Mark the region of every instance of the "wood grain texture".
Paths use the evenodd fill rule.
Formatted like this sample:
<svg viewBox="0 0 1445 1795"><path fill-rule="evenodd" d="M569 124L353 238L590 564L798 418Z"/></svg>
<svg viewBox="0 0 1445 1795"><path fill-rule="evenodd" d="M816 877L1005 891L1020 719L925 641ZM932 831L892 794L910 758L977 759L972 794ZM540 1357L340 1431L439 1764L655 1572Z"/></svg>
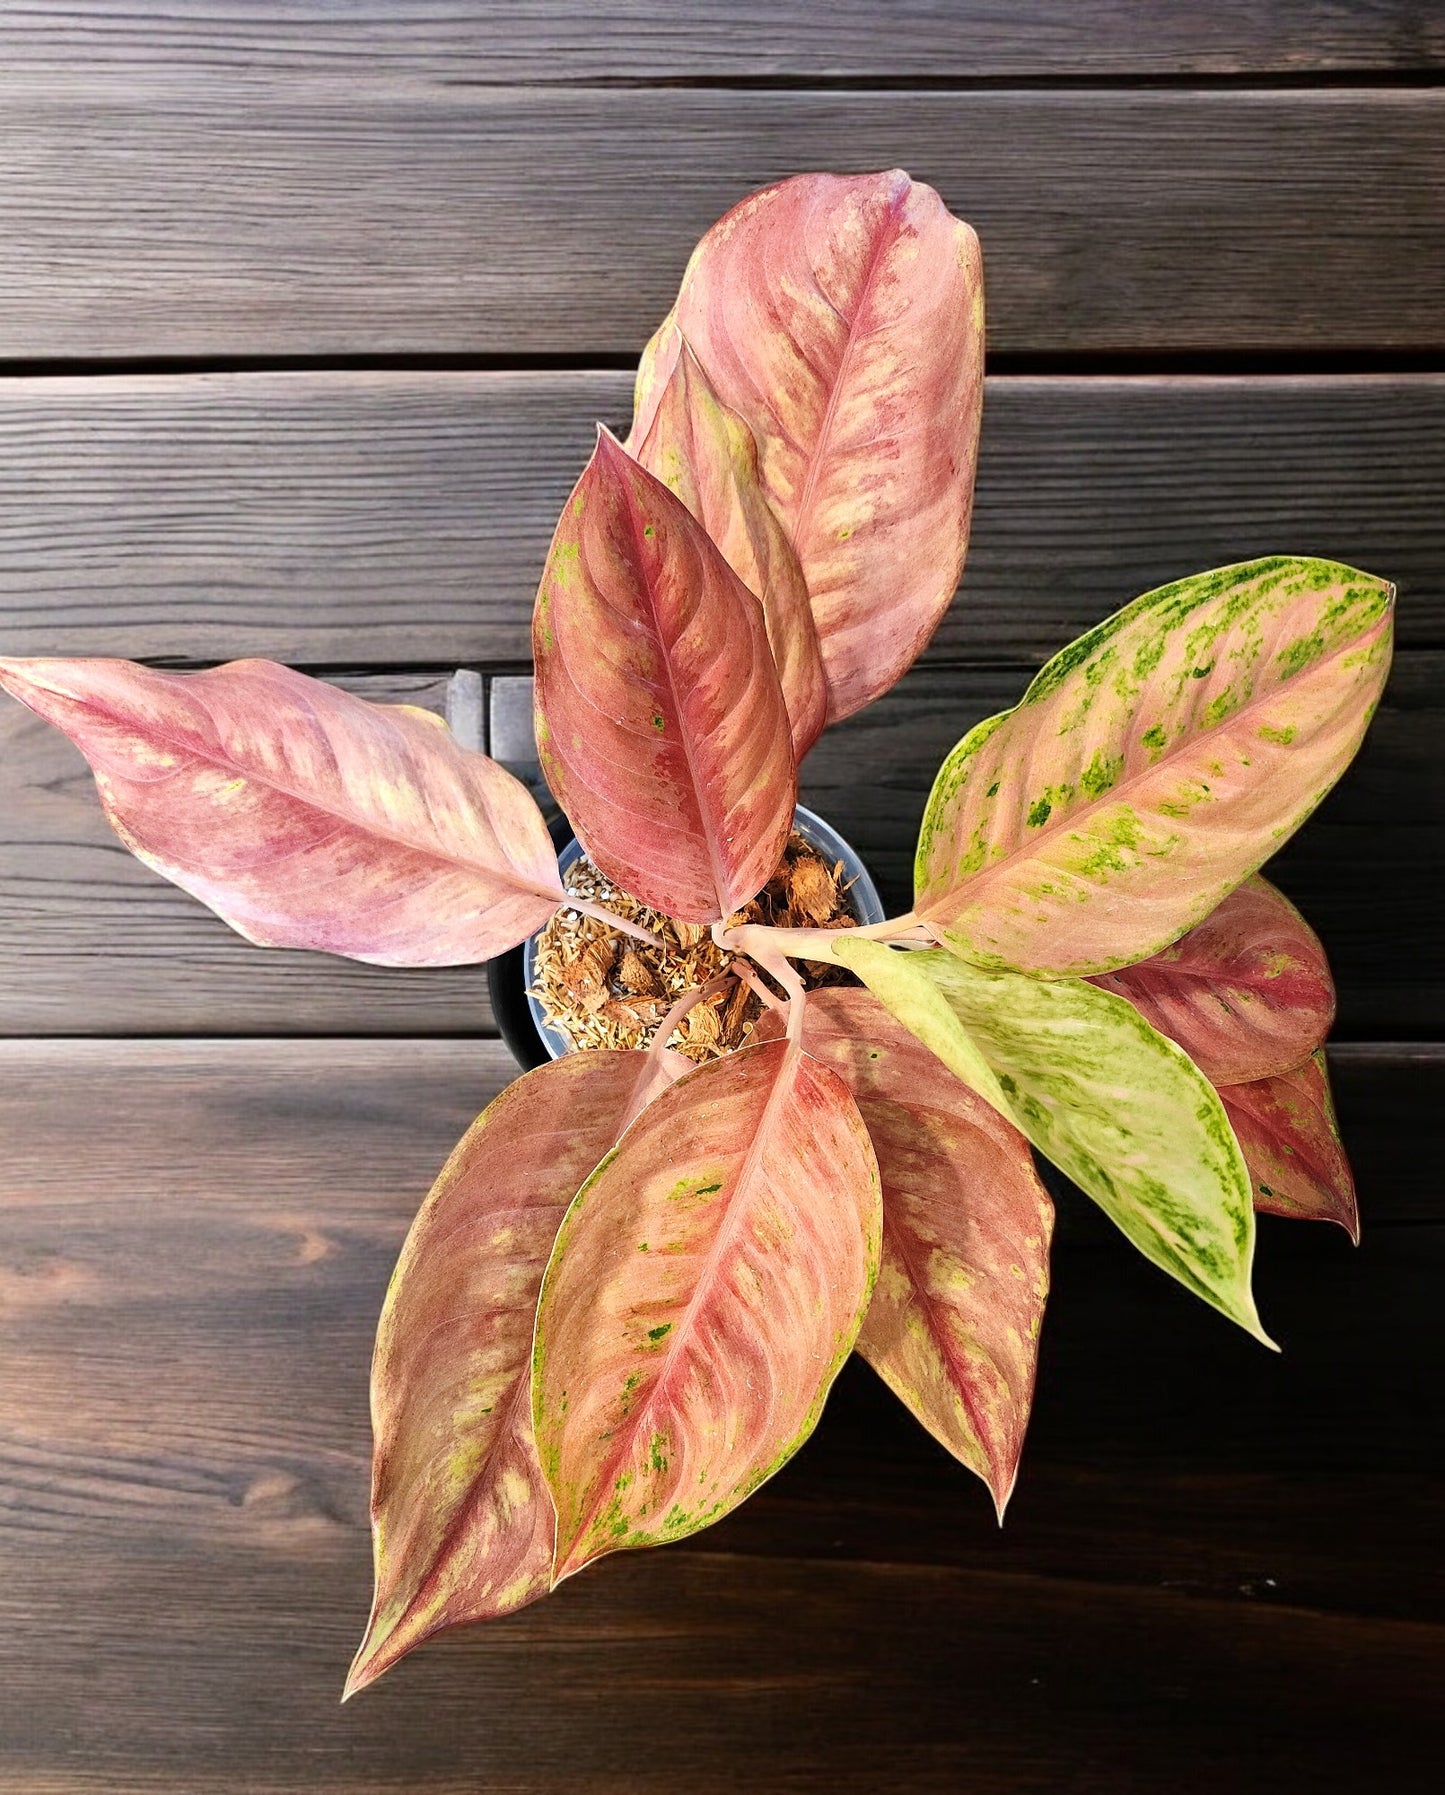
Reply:
<svg viewBox="0 0 1445 1795"><path fill-rule="evenodd" d="M107 826L89 768L68 739L16 703L5 702L0 714L0 1033L322 1033L493 1032L484 967L390 970L319 954L255 948L183 892L136 861ZM447 680L435 674L344 676L335 682L374 701L410 703L444 713Z"/></svg>
<svg viewBox="0 0 1445 1795"><path fill-rule="evenodd" d="M689 250L705 228L746 192L801 168L863 171L905 165L975 226L984 242L994 352L1437 350L1445 340L1445 260L1438 193L1445 178L1445 95L1437 90L851 92L368 87L363 79L343 95L270 94L228 106L187 85L151 90L119 70L78 87L31 84L0 111L0 351L8 358L332 355L342 353L635 354L668 307Z"/></svg>
<svg viewBox="0 0 1445 1795"><path fill-rule="evenodd" d="M126 0L23 0L0 18L0 83L92 75L98 70L221 85L303 79L348 83L363 69L368 78L427 82L568 81L615 78L637 81L706 77L964 77L1413 71L1445 64L1445 28L1430 0L1305 0L1215 0L1208 6L1157 7L1146 0L1109 0L1081 9L1075 0L1031 0L1002 7L988 0L904 0L889 6L884 30L872 0L831 0L824 28L810 0L696 0L682 14L665 0L604 0L584 8L574 0L451 0L368 0L339 9L328 0L171 0L160 18Z"/></svg>
<svg viewBox="0 0 1445 1795"><path fill-rule="evenodd" d="M1441 1637L1437 1302L1445 1243L1439 1226L1386 1226L1371 1204L1398 1166L1400 1136L1354 1143L1366 1184L1366 1242L1357 1255L1332 1231L1266 1226L1257 1270L1262 1304L1287 1349L1277 1360L1235 1336L1105 1236L1082 1233L1057 1256L1036 1416L1019 1495L1001 1535L984 1496L859 1366L849 1369L807 1451L737 1515L693 1544L598 1568L527 1614L431 1647L343 1712L335 1696L367 1604L365 1374L373 1319L406 1222L455 1137L508 1071L495 1043L8 1043L0 1047L0 1334L8 1374L0 1398L0 1638L8 1700L0 1724L0 1774L24 1791L472 1791L738 1790L1179 1790L1313 1788L1430 1787L1422 1768L1438 1735ZM1438 1155L1438 1097L1415 1131L1421 1157ZM617 1697L619 1660L645 1682L645 1704Z"/></svg>
<svg viewBox="0 0 1445 1795"><path fill-rule="evenodd" d="M556 517L592 447L595 419L626 430L632 378L624 372L492 374L284 374L0 380L0 652L226 659L253 653L307 665L442 665L529 659L531 606ZM988 381L972 538L962 589L933 642L936 658L1039 661L1138 593L1186 573L1278 551L1317 554L1384 574L1401 585L1399 636L1405 646L1445 646L1445 576L1439 552L1437 493L1445 489L1445 375L1393 377L992 379Z"/></svg>
<svg viewBox="0 0 1445 1795"><path fill-rule="evenodd" d="M89 773L70 743L18 706L0 706L0 1034L190 1033L473 1032L490 1030L483 972L465 969L433 973L365 968L328 957L257 950L129 856L104 824ZM1346 1038L1432 1037L1445 1010L1445 964L1435 898L1445 863L1445 652L1401 653L1360 758L1325 805L1267 869L1322 937L1341 991L1337 1033ZM1032 669L923 665L877 703L823 737L801 769L800 800L838 825L870 866L891 912L908 907L917 825L939 763L969 726L1017 701ZM422 679L416 689L438 701L440 688ZM374 688L405 691L405 681Z"/></svg>

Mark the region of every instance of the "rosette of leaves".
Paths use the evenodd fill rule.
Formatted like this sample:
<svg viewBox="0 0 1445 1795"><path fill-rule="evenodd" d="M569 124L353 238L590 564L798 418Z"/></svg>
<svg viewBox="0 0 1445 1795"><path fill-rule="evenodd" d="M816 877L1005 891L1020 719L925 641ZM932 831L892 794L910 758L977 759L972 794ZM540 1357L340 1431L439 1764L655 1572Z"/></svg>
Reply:
<svg viewBox="0 0 1445 1795"><path fill-rule="evenodd" d="M898 173L799 177L751 196L705 235L641 367L628 442L603 431L559 521L537 597L534 638L539 752L551 787L596 866L646 905L712 931L771 1007L748 1047L694 1069L666 1045L691 993L660 1026L651 1051L579 1051L520 1078L479 1116L419 1210L384 1303L373 1367L375 1606L347 1688L358 1689L443 1626L512 1612L602 1554L681 1539L731 1511L810 1434L838 1368L855 1347L1003 1508L1015 1480L1032 1395L1053 1215L1032 1150L1061 1167L1164 1272L1263 1340L1250 1287L1255 1208L1358 1225L1321 1054L1334 997L1321 943L1257 870L1318 804L1356 752L1388 671L1393 591L1384 580L1329 562L1282 556L1206 573L1143 596L1053 658L1013 709L970 730L942 766L921 823L913 911L879 926L829 933L726 926L774 872L792 823L799 761L821 730L886 690L916 658L954 594L966 545L980 414L984 319L978 241L931 190ZM479 962L523 940L567 902L540 810L522 785L424 713L367 703L271 663L245 662L185 676L112 661L4 661L3 684L80 745L120 839L250 939L400 966ZM835 958L862 982L804 997L788 957Z"/></svg>

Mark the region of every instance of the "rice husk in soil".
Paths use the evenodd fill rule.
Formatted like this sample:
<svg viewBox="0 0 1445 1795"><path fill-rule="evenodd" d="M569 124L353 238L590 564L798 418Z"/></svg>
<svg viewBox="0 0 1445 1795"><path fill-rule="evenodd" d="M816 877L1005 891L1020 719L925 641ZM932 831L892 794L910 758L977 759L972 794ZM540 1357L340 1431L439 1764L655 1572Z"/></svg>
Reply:
<svg viewBox="0 0 1445 1795"><path fill-rule="evenodd" d="M567 870L565 888L653 931L663 944L655 949L577 911L561 908L538 936L532 991L551 1021L576 1048L636 1048L650 1046L658 1024L678 997L720 976L731 957L714 944L708 925L679 922L656 911L618 889L583 856ZM856 926L839 863L831 863L795 832L774 875L760 895L728 919L729 926L751 923L788 928ZM695 1005L672 1036L670 1045L696 1063L715 1058L746 1044L763 1006L759 998L738 981L729 988ZM844 968L827 961L798 964L805 988L858 982Z"/></svg>

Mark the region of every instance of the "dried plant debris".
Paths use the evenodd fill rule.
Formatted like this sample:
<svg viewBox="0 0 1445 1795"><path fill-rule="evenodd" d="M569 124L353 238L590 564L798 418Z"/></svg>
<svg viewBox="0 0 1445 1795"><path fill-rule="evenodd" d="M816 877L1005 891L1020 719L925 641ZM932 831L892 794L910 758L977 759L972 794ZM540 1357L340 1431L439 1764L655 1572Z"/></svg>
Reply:
<svg viewBox="0 0 1445 1795"><path fill-rule="evenodd" d="M533 991L550 1020L576 1048L634 1048L649 1045L657 1025L679 996L718 977L730 958L715 945L707 926L674 921L614 887L584 856L564 875L566 888L652 930L664 944L659 950L636 942L598 920L561 908L538 936ZM756 923L785 928L855 926L841 864L828 862L797 833L791 835L776 873L758 896L728 920L730 925ZM694 1006L672 1038L670 1045L698 1063L745 1045L762 1007L760 998L739 983ZM831 962L806 962L799 967L806 987L857 983L850 973Z"/></svg>

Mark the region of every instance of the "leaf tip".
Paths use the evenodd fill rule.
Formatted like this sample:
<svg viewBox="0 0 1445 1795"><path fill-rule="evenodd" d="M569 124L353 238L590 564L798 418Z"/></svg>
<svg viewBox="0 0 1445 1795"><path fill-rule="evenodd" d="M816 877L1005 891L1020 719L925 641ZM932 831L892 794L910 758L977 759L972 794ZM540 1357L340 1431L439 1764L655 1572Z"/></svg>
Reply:
<svg viewBox="0 0 1445 1795"><path fill-rule="evenodd" d="M1018 1483L1022 1438L1012 1443L1012 1448L1005 1457L988 1453L988 1469L982 1476L993 1502L998 1526L1002 1530L1008 1508Z"/></svg>
<svg viewBox="0 0 1445 1795"><path fill-rule="evenodd" d="M42 661L23 657L0 657L0 685L18 698L22 695L18 688L27 687L33 683L32 669L45 665Z"/></svg>
<svg viewBox="0 0 1445 1795"><path fill-rule="evenodd" d="M599 420L596 424L596 437L595 454L607 460L619 459L630 463L632 459L623 444L607 424Z"/></svg>
<svg viewBox="0 0 1445 1795"><path fill-rule="evenodd" d="M559 1541L550 1576L549 1593L553 1593L563 1583L585 1568L599 1554L587 1550L582 1538L578 1536L565 1546Z"/></svg>
<svg viewBox="0 0 1445 1795"><path fill-rule="evenodd" d="M369 1630L348 1671L340 1699L340 1705L344 1705L363 1689L375 1681L390 1664L379 1663L371 1632Z"/></svg>
<svg viewBox="0 0 1445 1795"><path fill-rule="evenodd" d="M433 1627L427 1631L419 1631L409 1615L394 1615L384 1623L380 1621L378 1613L374 1610L347 1674L340 1700L343 1705L358 1693L375 1682L438 1629Z"/></svg>

